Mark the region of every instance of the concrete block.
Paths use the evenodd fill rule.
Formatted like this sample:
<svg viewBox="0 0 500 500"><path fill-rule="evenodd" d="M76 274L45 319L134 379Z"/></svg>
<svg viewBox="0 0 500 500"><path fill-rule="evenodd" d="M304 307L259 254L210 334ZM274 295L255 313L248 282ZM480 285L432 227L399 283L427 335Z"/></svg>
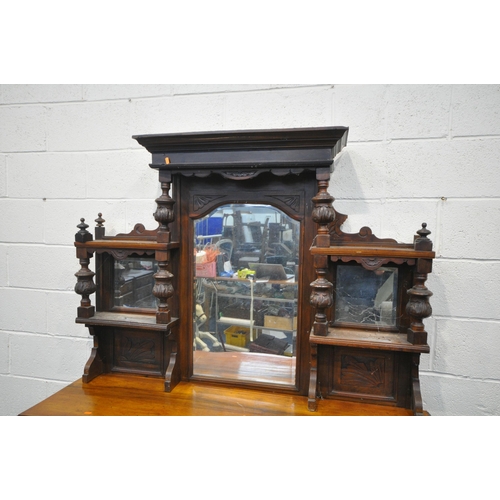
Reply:
<svg viewBox="0 0 500 500"><path fill-rule="evenodd" d="M342 226L342 231L346 233L358 233L361 228L365 226L369 227L376 236L381 237L381 224L384 210L383 205L380 201L362 200L349 200L337 199L332 203L337 211L348 216L348 218Z"/></svg>
<svg viewBox="0 0 500 500"><path fill-rule="evenodd" d="M52 151L82 151L125 149L133 146L129 127L130 103L126 101L105 101L103 102L89 102L64 104L48 106L47 125L47 150Z"/></svg>
<svg viewBox="0 0 500 500"><path fill-rule="evenodd" d="M88 153L85 159L87 168L86 187L86 193L89 198L98 198L109 199L113 198L128 199L155 199L159 184L157 171L150 168L151 155L145 148L139 150L111 151Z"/></svg>
<svg viewBox="0 0 500 500"><path fill-rule="evenodd" d="M333 89L329 87L307 88L273 90L269 92L233 93L226 96L224 129L262 129L329 126L333 123L332 115L333 101Z"/></svg>
<svg viewBox="0 0 500 500"><path fill-rule="evenodd" d="M14 198L30 198L39 200L53 198L82 198L86 196L86 155L81 153L26 153L22 154L9 155L7 163L8 181L8 196Z"/></svg>
<svg viewBox="0 0 500 500"><path fill-rule="evenodd" d="M447 199L441 202L442 206L441 221L441 240L440 255L449 258L487 259L500 259L500 236L497 230L500 225L500 198L494 199L486 198L484 199Z"/></svg>
<svg viewBox="0 0 500 500"><path fill-rule="evenodd" d="M172 95L172 89L173 85L169 84L82 84L84 99L88 101L126 99L150 97L160 97Z"/></svg>
<svg viewBox="0 0 500 500"><path fill-rule="evenodd" d="M495 381L491 381L443 376L430 372L421 372L420 376L424 407L432 416L500 416L500 384Z"/></svg>
<svg viewBox="0 0 500 500"><path fill-rule="evenodd" d="M7 287L8 285L8 245L0 244L0 287Z"/></svg>
<svg viewBox="0 0 500 500"><path fill-rule="evenodd" d="M173 84L173 95L192 94L222 93L237 92L248 92L282 88L299 87L308 85L294 84Z"/></svg>
<svg viewBox="0 0 500 500"><path fill-rule="evenodd" d="M25 243L27 242L32 243L43 242L44 238L44 227L43 223L44 211L44 203L42 200L0 199L0 212L2 215L2 220L0 226L0 241L5 242Z"/></svg>
<svg viewBox="0 0 500 500"><path fill-rule="evenodd" d="M77 308L80 304L81 297L73 291L65 292L49 291L47 294L47 333L51 335L88 339L89 335L88 329L83 325L75 323L75 319L77 315ZM95 305L95 293L90 297L93 305Z"/></svg>
<svg viewBox="0 0 500 500"><path fill-rule="evenodd" d="M136 200L130 200L126 202L126 222L123 228L123 232L127 233L133 230L134 226L138 223L143 224L147 230L155 230L158 226L158 222L155 220L153 215L157 207L156 203L154 201L155 197L152 192L150 199Z"/></svg>
<svg viewBox="0 0 500 500"><path fill-rule="evenodd" d="M387 139L434 138L448 137L449 128L449 118L451 99L451 85L389 85L387 92Z"/></svg>
<svg viewBox="0 0 500 500"><path fill-rule="evenodd" d="M500 309L498 305L498 297L500 293L500 262L449 260L435 259L433 266L433 271L429 276L426 286L435 294L431 299L434 316L443 316L456 318L471 319L500 320Z"/></svg>
<svg viewBox="0 0 500 500"><path fill-rule="evenodd" d="M435 250L436 244L439 240L438 208L439 200L426 200L410 199L408 200L386 200L383 206L384 210L381 222L381 237L387 237L395 239L399 242L406 243L413 243L414 236L418 230L422 229L422 223L427 223L427 227L431 232L429 238L433 241Z"/></svg>
<svg viewBox="0 0 500 500"><path fill-rule="evenodd" d="M9 284L13 287L50 290L73 290L76 282L74 275L80 268L78 261L75 257L75 249L70 246L66 247L34 245L20 245L9 249Z"/></svg>
<svg viewBox="0 0 500 500"><path fill-rule="evenodd" d="M336 125L349 126L348 144L353 142L362 141L380 141L385 139L387 95L388 85L335 85L334 90L334 121Z"/></svg>
<svg viewBox="0 0 500 500"><path fill-rule="evenodd" d="M442 373L473 378L494 379L500 380L500 365L496 356L492 356L492 352L500 352L500 322L491 322L467 320L443 319L439 318L437 322L438 332L433 354L433 370Z"/></svg>
<svg viewBox="0 0 500 500"><path fill-rule="evenodd" d="M349 199L378 199L385 198L387 194L386 189L387 166L386 155L386 144L380 143L351 144L348 137L348 145L334 162L334 171L331 177L330 186L330 191L336 198Z"/></svg>
<svg viewBox="0 0 500 500"><path fill-rule="evenodd" d="M46 126L47 112L45 107L34 105L33 106L26 105L22 106L0 106L0 151L4 152L41 151L46 151Z"/></svg>
<svg viewBox="0 0 500 500"><path fill-rule="evenodd" d="M88 357L88 348L90 340L55 337L44 335L33 335L17 334L11 336L11 371L12 375L72 382L80 377Z"/></svg>
<svg viewBox="0 0 500 500"><path fill-rule="evenodd" d="M0 330L0 374L8 374L10 369L9 357L9 333Z"/></svg>
<svg viewBox="0 0 500 500"><path fill-rule="evenodd" d="M82 101L82 85L76 84L8 84L2 86L1 102L4 104L15 104L38 103L59 102L78 101Z"/></svg>
<svg viewBox="0 0 500 500"><path fill-rule="evenodd" d="M435 317L431 316L431 317L424 319L424 327L428 334L428 340L427 342L430 347L430 353L422 354L420 358L420 370L431 371L433 367L433 358L435 346L435 340L437 333L437 327L436 325L437 321Z"/></svg>
<svg viewBox="0 0 500 500"><path fill-rule="evenodd" d="M211 95L189 95L174 97L139 100L132 102L132 115L130 129L133 135L138 135L154 133L164 133L223 130L224 97ZM133 142L137 148L143 148L134 139Z"/></svg>
<svg viewBox="0 0 500 500"><path fill-rule="evenodd" d="M46 308L46 293L38 290L28 290L12 288L0 288L0 328L7 331L20 332L44 333L47 331Z"/></svg>
<svg viewBox="0 0 500 500"><path fill-rule="evenodd" d="M453 90L452 119L451 132L453 137L460 136L495 135L500 135L500 85L491 85L454 85Z"/></svg>
<svg viewBox="0 0 500 500"><path fill-rule="evenodd" d="M0 375L0 416L16 416L47 398L47 381L21 377L16 377Z"/></svg>
<svg viewBox="0 0 500 500"><path fill-rule="evenodd" d="M386 186L387 192L399 197L413 198L426 197L497 197L500 190L500 178L497 174L498 166L500 162L500 140L495 138L487 139L478 139L471 139L412 141L394 141L387 145L387 171Z"/></svg>
<svg viewBox="0 0 500 500"><path fill-rule="evenodd" d="M8 196L7 195L7 156L3 154L0 154L0 198Z"/></svg>
<svg viewBox="0 0 500 500"><path fill-rule="evenodd" d="M85 200L47 200L45 207L45 218L44 241L50 244L67 245L73 246L76 232L78 232L77 226L80 222L81 217L85 219L85 223L89 225L88 231L94 234L94 229L96 225L95 220L98 216L98 213L102 213L105 220L104 227L105 225L107 235L114 235L118 233L123 233L126 226L126 201L119 200L95 199L87 199Z"/></svg>

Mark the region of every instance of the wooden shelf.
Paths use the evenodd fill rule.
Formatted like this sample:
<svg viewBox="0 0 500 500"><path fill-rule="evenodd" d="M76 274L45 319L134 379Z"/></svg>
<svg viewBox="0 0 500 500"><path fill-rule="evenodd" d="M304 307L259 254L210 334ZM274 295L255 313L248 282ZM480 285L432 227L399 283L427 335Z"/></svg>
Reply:
<svg viewBox="0 0 500 500"><path fill-rule="evenodd" d="M171 250L179 247L179 242L161 243L150 240L138 241L140 240L110 239L104 239L102 240L92 240L84 243L76 242L74 243L76 248L84 248L97 250L104 249L108 249L112 250L121 249L127 250L132 249L137 249L137 251L150 250Z"/></svg>
<svg viewBox="0 0 500 500"><path fill-rule="evenodd" d="M406 333L373 331L357 329L339 328L328 328L328 336L318 336L311 332L309 341L314 344L323 345L341 346L370 349L376 349L389 351L393 351L421 353L426 353L430 352L428 344L420 345L415 345L408 342Z"/></svg>
<svg viewBox="0 0 500 500"><path fill-rule="evenodd" d="M88 325L111 326L115 326L133 328L164 331L172 327L178 320L177 318L173 318L171 322L167 324L156 324L156 314L122 313L124 312L97 312L95 315L89 318L76 318L76 323Z"/></svg>
<svg viewBox="0 0 500 500"><path fill-rule="evenodd" d="M435 258L435 251L429 251L416 250L411 246L385 247L364 245L337 245L339 246L321 247L312 246L310 250L312 255L345 256L373 257L392 258L408 258L415 259L420 258L427 259L431 259Z"/></svg>

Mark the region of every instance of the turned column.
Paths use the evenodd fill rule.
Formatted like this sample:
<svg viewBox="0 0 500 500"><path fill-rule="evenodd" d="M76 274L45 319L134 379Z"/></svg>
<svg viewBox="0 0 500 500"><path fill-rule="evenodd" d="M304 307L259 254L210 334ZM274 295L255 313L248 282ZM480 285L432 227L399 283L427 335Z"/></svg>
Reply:
<svg viewBox="0 0 500 500"><path fill-rule="evenodd" d="M332 306L333 302L332 290L334 285L326 279L328 264L328 257L325 255L314 255L314 261L316 280L311 285L312 291L310 299L310 303L316 310L314 321L314 335L326 336L328 332L327 310ZM327 178L318 178L318 192L316 196L312 198L314 205L312 212L312 219L318 225L317 234L315 240L315 246L324 248L330 246L330 241L329 224L332 223L335 217L335 212L332 205L334 199L328 191L329 181L329 173Z"/></svg>
<svg viewBox="0 0 500 500"><path fill-rule="evenodd" d="M429 317L432 313L432 309L428 299L434 294L424 285L428 275L432 270L432 260L419 258L416 265L416 271L414 275L413 287L407 291L409 298L406 309L411 318L411 322L410 327L407 332L408 341L413 344L427 344L427 334L423 323L423 319ZM427 224L423 223L422 228L417 232L418 236L415 240L414 245L415 250L429 251L432 250L432 242L428 237L430 231L426 229Z"/></svg>
<svg viewBox="0 0 500 500"><path fill-rule="evenodd" d="M89 318L95 315L95 308L92 304L89 296L96 291L96 286L93 280L95 273L89 269L90 259L93 254L83 247L77 247L76 251L76 255L79 260L81 268L75 275L78 279L74 289L76 293L82 296L80 306L77 310L77 316L80 318ZM81 230L75 234L75 242L80 243L85 243L93 239L92 234L87 231L88 226L85 222L85 218L81 218L78 227Z"/></svg>
<svg viewBox="0 0 500 500"><path fill-rule="evenodd" d="M155 254L155 258L158 263L159 268L158 272L154 274L155 284L153 288L153 294L159 301L156 317L156 322L160 324L168 324L171 320L171 313L168 304L168 299L173 295L174 291L172 283L173 275L167 269L170 259L170 252L167 250L158 250ZM157 238L157 243L167 244L171 242L171 235L169 225L174 219L174 215L173 206L175 202L170 196L170 182L161 182L162 195L155 200L157 204L157 209L154 215L155 220L159 223Z"/></svg>

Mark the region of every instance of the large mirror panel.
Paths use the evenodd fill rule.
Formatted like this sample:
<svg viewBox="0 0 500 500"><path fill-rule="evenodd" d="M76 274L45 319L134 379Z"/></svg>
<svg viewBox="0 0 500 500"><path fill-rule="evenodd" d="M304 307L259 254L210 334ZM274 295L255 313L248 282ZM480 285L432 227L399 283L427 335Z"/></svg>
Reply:
<svg viewBox="0 0 500 500"><path fill-rule="evenodd" d="M272 206L259 204L230 204L218 208L194 223L194 260L193 375L213 378L285 385L294 385L296 366L300 224Z"/></svg>

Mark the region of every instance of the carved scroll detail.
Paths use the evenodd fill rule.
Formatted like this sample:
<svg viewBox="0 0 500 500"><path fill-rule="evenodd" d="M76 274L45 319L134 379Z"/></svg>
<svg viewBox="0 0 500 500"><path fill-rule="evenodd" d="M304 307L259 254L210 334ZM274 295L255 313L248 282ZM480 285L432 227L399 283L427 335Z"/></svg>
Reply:
<svg viewBox="0 0 500 500"><path fill-rule="evenodd" d="M342 355L342 381L351 385L360 384L374 388L382 386L384 382L385 365L382 359L374 357L358 357L350 355Z"/></svg>
<svg viewBox="0 0 500 500"><path fill-rule="evenodd" d="M250 171L237 171L233 172L229 171L223 171L219 173L224 177L224 178L232 180L246 180L251 179L257 176L261 172L258 170L254 170Z"/></svg>
<svg viewBox="0 0 500 500"><path fill-rule="evenodd" d="M300 209L300 196L298 195L273 195L268 197L273 198L274 198L285 204L288 207L295 212L298 212Z"/></svg>
<svg viewBox="0 0 500 500"><path fill-rule="evenodd" d="M331 244L334 245L341 240L344 243L358 243L363 244L370 243L392 244L396 245L398 244L396 240L389 238L382 239L375 236L370 228L365 226L360 229L358 233L346 233L342 231L341 227L347 219L347 215L339 213L334 208L335 215L332 223L329 224L329 231Z"/></svg>
<svg viewBox="0 0 500 500"><path fill-rule="evenodd" d="M134 340L133 338L126 337L127 344L119 356L122 361L137 363L144 363L148 364L155 361L155 343L153 340L145 339Z"/></svg>
<svg viewBox="0 0 500 500"><path fill-rule="evenodd" d="M395 258L364 257L354 256L331 256L332 263L333 262L341 261L344 262L354 261L362 265L365 269L370 270L376 270L382 266L389 263L400 264L407 263L410 265L415 265L415 259Z"/></svg>
<svg viewBox="0 0 500 500"><path fill-rule="evenodd" d="M195 212L196 212L202 209L207 205L218 199L223 198L227 195L197 195L196 193L193 197L193 208Z"/></svg>

